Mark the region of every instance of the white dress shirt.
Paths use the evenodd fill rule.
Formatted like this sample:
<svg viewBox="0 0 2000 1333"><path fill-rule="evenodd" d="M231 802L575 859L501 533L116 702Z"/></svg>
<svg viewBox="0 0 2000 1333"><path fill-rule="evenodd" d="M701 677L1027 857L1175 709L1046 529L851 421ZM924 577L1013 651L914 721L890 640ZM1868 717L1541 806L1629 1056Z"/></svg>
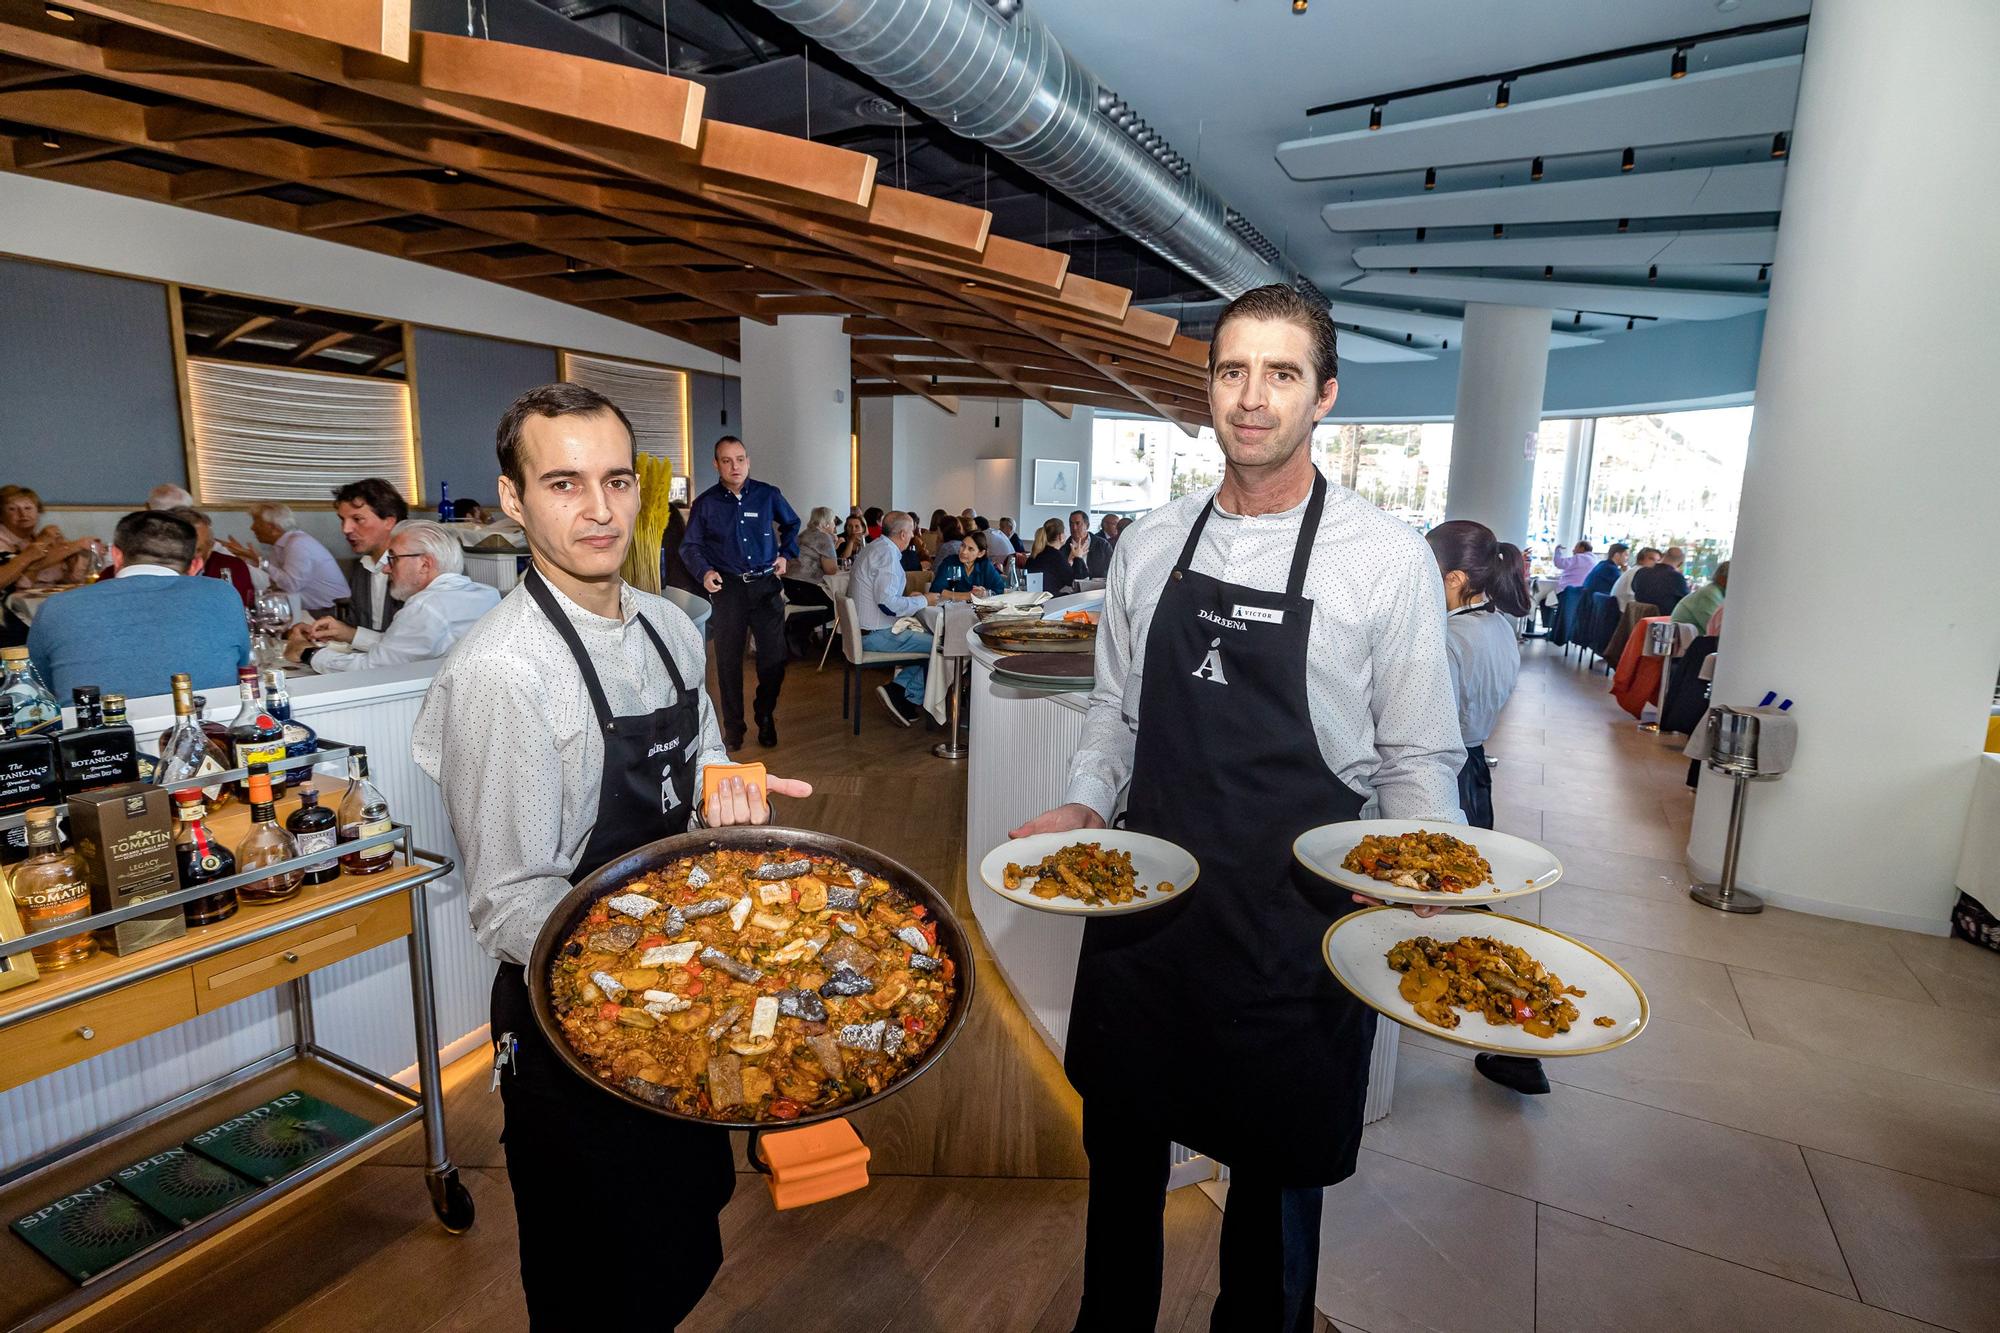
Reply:
<svg viewBox="0 0 2000 1333"><path fill-rule="evenodd" d="M1488 610L1483 601L1450 613L1447 622L1449 660L1462 742L1468 747L1484 744L1515 687L1520 667L1520 648L1512 625L1499 613Z"/></svg>
<svg viewBox="0 0 2000 1333"><path fill-rule="evenodd" d="M166 566L146 563L125 563L113 577L119 579L130 577L156 577L160 576L173 577L186 573Z"/></svg>
<svg viewBox="0 0 2000 1333"><path fill-rule="evenodd" d="M282 591L298 594L307 610L322 611L349 595L349 588L337 562L327 548L302 530L294 529L283 533L272 546L270 555L263 565L273 585Z"/></svg>
<svg viewBox="0 0 2000 1333"><path fill-rule="evenodd" d="M414 730L413 755L419 767L439 783L463 864L472 927L483 949L500 960L525 964L542 925L562 896L596 822L605 746L581 674L565 642L522 584L459 639L429 688ZM637 617L652 623L699 702L698 766L728 761L710 701L702 689L705 667L704 641L684 613L664 598L625 587L619 620L596 616L556 591L555 596L585 648L615 717L649 713L676 701L671 679Z"/></svg>
<svg viewBox="0 0 2000 1333"><path fill-rule="evenodd" d="M318 672L353 671L444 657L473 624L500 603L498 590L457 573L440 574L407 602L386 631L370 634L364 645L359 629L352 649L330 645L314 654L311 667Z"/></svg>
<svg viewBox="0 0 2000 1333"><path fill-rule="evenodd" d="M1622 572L1612 591L1617 606L1621 613L1635 600L1632 588L1634 579L1641 567L1634 563L1628 565Z"/></svg>
<svg viewBox="0 0 2000 1333"><path fill-rule="evenodd" d="M913 614L928 604L925 596L906 594L907 579L901 563L902 553L886 536L866 544L853 562L848 593L855 603L860 627L864 632L891 627L901 616Z"/></svg>
<svg viewBox="0 0 2000 1333"><path fill-rule="evenodd" d="M1314 601L1305 683L1316 741L1327 767L1367 799L1364 816L1460 821L1456 777L1464 756L1447 660L1444 595L1435 560L1418 532L1336 484L1330 484L1302 595ZM1081 747L1072 763L1065 800L1088 805L1109 821L1132 775L1147 638L1160 593L1211 489L1156 509L1123 532L1113 554ZM1191 567L1221 581L1273 592L1284 591L1307 500L1284 512L1252 517L1231 515L1218 504L1205 528ZM1168 717L1149 725L1175 725Z"/></svg>

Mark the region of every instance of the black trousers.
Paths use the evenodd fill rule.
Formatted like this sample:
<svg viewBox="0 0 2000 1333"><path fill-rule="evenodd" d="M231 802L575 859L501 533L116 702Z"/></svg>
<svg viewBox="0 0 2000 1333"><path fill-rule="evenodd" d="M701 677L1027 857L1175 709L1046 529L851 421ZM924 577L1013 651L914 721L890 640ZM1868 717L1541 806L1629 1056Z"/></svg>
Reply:
<svg viewBox="0 0 2000 1333"><path fill-rule="evenodd" d="M783 623L791 651L801 657L809 656L807 649L812 633L818 626L832 622L835 618L833 603L824 588L808 581L787 577L782 580L783 590L790 609ZM798 611L801 607L821 609L810 611Z"/></svg>
<svg viewBox="0 0 2000 1333"><path fill-rule="evenodd" d="M1152 1333L1159 1315L1164 1259L1163 1219L1170 1165L1171 1142L1128 1123L1093 1115L1089 1098L1085 1100L1083 1138L1090 1165L1083 1298L1075 1333ZM1312 1333L1323 1191L1322 1187L1292 1187L1232 1169L1220 1240L1220 1294L1211 1314L1210 1333Z"/></svg>
<svg viewBox="0 0 2000 1333"><path fill-rule="evenodd" d="M785 611L780 579L773 573L749 582L724 574L722 587L714 596L710 633L715 645L718 705L725 742L739 741L745 728L742 700L745 637L754 638L757 673L754 717L762 719L775 711L786 668Z"/></svg>
<svg viewBox="0 0 2000 1333"><path fill-rule="evenodd" d="M1494 827L1495 816L1492 798L1492 772L1486 761L1483 745L1467 747L1466 758L1458 775L1458 787L1462 808L1469 826L1490 829Z"/></svg>
<svg viewBox="0 0 2000 1333"><path fill-rule="evenodd" d="M503 1144L517 1217L521 1278L534 1331L574 1330L581 1324L672 1329L698 1304L723 1261L719 1216L735 1185L728 1131L671 1121L628 1105L590 1086L560 1061L536 1029L520 966L503 963L492 987L491 1018L495 1041L511 1032L518 1044L515 1062L502 1076ZM612 1219L639 1219L647 1252L659 1257L630 1272L608 1275L603 1265L617 1246L605 1236Z"/></svg>

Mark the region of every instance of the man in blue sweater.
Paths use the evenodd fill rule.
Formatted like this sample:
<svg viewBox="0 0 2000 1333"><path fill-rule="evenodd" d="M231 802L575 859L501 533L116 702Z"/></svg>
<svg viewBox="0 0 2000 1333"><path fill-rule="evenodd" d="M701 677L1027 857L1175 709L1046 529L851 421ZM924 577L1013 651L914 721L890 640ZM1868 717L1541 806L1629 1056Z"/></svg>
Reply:
<svg viewBox="0 0 2000 1333"><path fill-rule="evenodd" d="M74 686L87 685L135 698L169 693L174 672L189 672L197 691L234 685L238 667L250 663L250 643L242 603L227 582L186 576L200 573L196 530L184 520L165 512L139 511L126 515L116 527L110 559L116 576L50 598L36 616L28 641L32 661L59 699L67 699Z"/></svg>

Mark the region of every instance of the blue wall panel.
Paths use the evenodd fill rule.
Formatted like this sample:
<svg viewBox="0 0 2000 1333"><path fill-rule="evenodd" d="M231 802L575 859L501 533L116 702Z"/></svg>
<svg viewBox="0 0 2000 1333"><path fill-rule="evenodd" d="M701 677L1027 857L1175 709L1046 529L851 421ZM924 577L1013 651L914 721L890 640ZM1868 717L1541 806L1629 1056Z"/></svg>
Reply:
<svg viewBox="0 0 2000 1333"><path fill-rule="evenodd" d="M31 485L48 504L140 505L153 484L187 482L166 288L159 284L0 257L0 401L8 405L0 421L0 482Z"/></svg>
<svg viewBox="0 0 2000 1333"><path fill-rule="evenodd" d="M414 331L418 415L427 504L435 505L439 481L449 482L455 498L470 496L490 508L496 507L498 469L494 437L501 414L521 392L559 379L557 354L553 349L418 326Z"/></svg>

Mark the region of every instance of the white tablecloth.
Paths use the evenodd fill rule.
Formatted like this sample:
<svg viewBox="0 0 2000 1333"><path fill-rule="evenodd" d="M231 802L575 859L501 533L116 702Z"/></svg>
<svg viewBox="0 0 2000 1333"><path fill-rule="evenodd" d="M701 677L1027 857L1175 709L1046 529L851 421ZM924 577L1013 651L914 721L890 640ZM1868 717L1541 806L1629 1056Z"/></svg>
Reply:
<svg viewBox="0 0 2000 1333"><path fill-rule="evenodd" d="M925 688L924 709L941 724L947 723L949 698L970 655L968 636L976 618L971 604L962 602L946 602L924 608L919 614L932 634L933 640Z"/></svg>
<svg viewBox="0 0 2000 1333"><path fill-rule="evenodd" d="M1982 754L1956 879L1957 887L1981 902L1988 910L2000 911L2000 754Z"/></svg>

